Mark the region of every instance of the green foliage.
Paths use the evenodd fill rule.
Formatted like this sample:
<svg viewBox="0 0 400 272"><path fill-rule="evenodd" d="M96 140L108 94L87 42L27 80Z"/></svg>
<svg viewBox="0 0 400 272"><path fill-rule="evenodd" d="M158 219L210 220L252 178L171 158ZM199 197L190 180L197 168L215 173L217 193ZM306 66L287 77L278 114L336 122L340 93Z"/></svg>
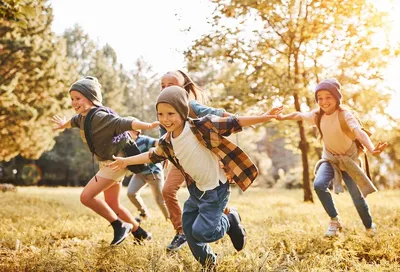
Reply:
<svg viewBox="0 0 400 272"><path fill-rule="evenodd" d="M23 28L27 28L30 20L33 19L41 14L40 0L4 0L0 2L0 17L6 20L15 22L18 26Z"/></svg>
<svg viewBox="0 0 400 272"><path fill-rule="evenodd" d="M235 251L228 236L210 245L218 255L218 271L355 271L400 271L400 249L399 222L400 218L399 191L385 191L367 196L378 230L377 236L372 238L367 236L356 210L348 193L333 195L345 227L343 233L338 239L327 239L322 236L330 220L320 203L314 205L301 202L301 190L270 190L251 188L239 197L237 189L232 191L229 205L237 207L248 235L246 247L240 252ZM109 247L113 231L108 222L80 203L79 196L82 188L72 188L18 187L16 192L1 193L0 204L0 243L0 271L200 271L201 267L193 257L187 244L178 253L168 254L165 249L175 234L170 222L165 221L155 202L150 189L146 188L142 192L145 203L148 204L152 217L141 225L153 233L153 240L143 245L134 244L131 234L122 244L115 247ZM185 200L189 194L185 188L178 192L179 201ZM121 203L130 210L134 209L127 197L121 197Z"/></svg>
<svg viewBox="0 0 400 272"><path fill-rule="evenodd" d="M0 144L0 161L7 161L19 154L27 158L38 158L45 150L50 150L54 143L53 137L58 134L53 132L50 117L67 111L69 104L65 89L75 75L74 70L68 63L66 59L65 43L55 37L50 28L52 20L52 11L45 1L39 1L36 8L40 9L40 16L26 18L29 26L25 28L13 21L2 18L0 20L0 42L2 49L0 53L0 132L2 140Z"/></svg>
<svg viewBox="0 0 400 272"><path fill-rule="evenodd" d="M384 113L391 96L389 88L382 85L385 69L393 58L399 55L399 46L390 42L390 28L387 14L377 9L370 0L349 0L337 2L301 0L274 0L270 1L240 0L225 1L221 0L212 0L216 7L211 22L213 26L212 32L199 38L185 53L190 70L205 70L214 69L220 72L215 75L215 84L223 85L225 97L235 97L244 108L254 105L266 104L270 107L273 102L281 102L287 110L304 111L316 107L312 90L319 81L325 78L336 77L342 84L344 103L357 110L363 119L370 120L369 127L374 127L377 116L387 120L388 116ZM283 137L290 140L291 149L299 147L306 156L303 161L305 180L310 167L306 158L310 156L315 157L319 150L309 145L311 135L315 135L313 130L304 129L302 122L296 124L299 133L294 133L292 124L278 125Z"/></svg>

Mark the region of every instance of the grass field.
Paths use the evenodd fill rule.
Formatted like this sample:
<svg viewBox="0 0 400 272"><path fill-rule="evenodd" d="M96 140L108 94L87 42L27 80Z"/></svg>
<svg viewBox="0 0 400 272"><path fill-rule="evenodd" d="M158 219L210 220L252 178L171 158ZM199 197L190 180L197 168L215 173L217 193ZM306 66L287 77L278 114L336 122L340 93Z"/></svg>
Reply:
<svg viewBox="0 0 400 272"><path fill-rule="evenodd" d="M367 236L348 193L334 196L344 224L344 232L339 238L333 239L322 238L329 220L317 198L315 204L303 203L302 190L271 190L252 188L240 196L236 188L233 189L229 205L238 208L248 234L248 242L246 248L237 254L227 236L211 245L218 256L218 271L400 271L400 191L384 191L368 196L368 201L378 229L377 235L372 238ZM133 237L129 237L117 247L109 247L113 232L107 221L79 203L79 194L83 188L53 188L21 187L15 192L0 193L0 271L198 271L202 268L193 258L187 245L181 251L171 254L166 253L165 249L174 235L172 225L164 220L153 199L150 190L145 190L142 195L149 207L152 217L143 223L144 228L153 232L153 240L143 245L133 244ZM122 201L133 213L138 214L124 194ZM187 189L182 189L179 196L182 204L187 197Z"/></svg>

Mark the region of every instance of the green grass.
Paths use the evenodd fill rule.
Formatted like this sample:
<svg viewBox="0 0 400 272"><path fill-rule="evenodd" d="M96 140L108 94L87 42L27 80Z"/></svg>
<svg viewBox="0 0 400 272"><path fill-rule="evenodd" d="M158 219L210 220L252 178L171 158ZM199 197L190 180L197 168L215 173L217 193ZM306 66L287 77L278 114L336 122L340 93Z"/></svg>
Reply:
<svg viewBox="0 0 400 272"><path fill-rule="evenodd" d="M302 202L302 190L270 190L254 188L239 196L237 188L233 188L229 205L238 208L248 234L248 242L246 248L237 254L227 236L211 245L218 256L218 271L400 271L400 191L384 191L368 196L368 201L375 221L378 226L378 233L373 239L366 235L360 219L347 193L334 196L344 224L344 233L338 239L327 239L322 237L329 220L317 198L315 204ZM0 193L0 271L200 271L200 265L196 262L187 246L177 253L167 254L165 249L174 235L172 225L164 220L153 199L150 190L145 190L142 194L150 209L152 217L143 223L144 228L153 232L153 240L143 245L134 245L132 236L116 247L109 247L113 232L107 221L79 203L79 196L82 188L53 188L19 187L16 192ZM138 214L126 196L122 195L122 201L134 214ZM182 204L187 197L187 191L184 187L179 195Z"/></svg>

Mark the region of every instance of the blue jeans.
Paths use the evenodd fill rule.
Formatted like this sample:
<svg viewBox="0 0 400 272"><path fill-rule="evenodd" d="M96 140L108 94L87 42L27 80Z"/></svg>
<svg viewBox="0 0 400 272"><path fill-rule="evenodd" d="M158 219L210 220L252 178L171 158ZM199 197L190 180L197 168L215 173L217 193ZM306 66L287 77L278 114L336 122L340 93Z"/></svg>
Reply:
<svg viewBox="0 0 400 272"><path fill-rule="evenodd" d="M314 182L314 189L328 215L332 218L336 217L338 213L335 207L332 196L329 190L330 183L333 179L334 175L334 171L332 167L329 162L324 162L319 166ZM355 182L352 179L346 172L342 171L343 179L349 192L351 196L358 213L361 218L363 223L366 228L370 228L372 223L372 219L367 202L361 193Z"/></svg>
<svg viewBox="0 0 400 272"><path fill-rule="evenodd" d="M203 266L209 263L216 263L216 256L208 243L217 241L222 238L230 227L229 220L223 211L227 204L230 193L230 186L228 181L223 185L220 181L220 185L214 189L203 192L196 187L195 183L192 183L188 188L190 196L189 197L184 204L182 219L183 230L186 236L188 244L193 255Z"/></svg>

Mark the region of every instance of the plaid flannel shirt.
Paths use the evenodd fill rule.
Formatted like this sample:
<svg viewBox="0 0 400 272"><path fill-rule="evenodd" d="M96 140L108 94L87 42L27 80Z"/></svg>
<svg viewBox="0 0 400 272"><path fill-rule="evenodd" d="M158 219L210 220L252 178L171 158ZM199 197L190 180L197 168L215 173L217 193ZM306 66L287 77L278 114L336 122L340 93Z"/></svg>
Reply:
<svg viewBox="0 0 400 272"><path fill-rule="evenodd" d="M228 178L232 181L236 182L243 192L249 187L258 175L258 169L244 151L243 151L236 145L224 137L242 130L242 128L235 116L225 117L220 117L212 115L208 115L199 119L188 119L191 130L198 140L202 144L217 156L224 166L224 170ZM152 162L156 163L167 159L173 163L183 174L188 185L195 181L183 169L175 155L171 141L171 133L169 132L159 139L159 145L149 150L149 157Z"/></svg>

